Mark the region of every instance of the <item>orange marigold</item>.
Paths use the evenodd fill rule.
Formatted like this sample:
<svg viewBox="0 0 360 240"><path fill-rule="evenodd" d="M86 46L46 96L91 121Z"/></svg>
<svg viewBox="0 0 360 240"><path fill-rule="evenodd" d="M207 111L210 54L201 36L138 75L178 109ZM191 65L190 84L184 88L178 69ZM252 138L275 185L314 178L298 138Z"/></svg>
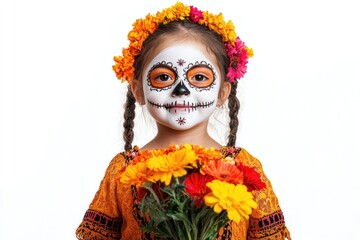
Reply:
<svg viewBox="0 0 360 240"><path fill-rule="evenodd" d="M243 173L233 164L225 162L219 161L213 161L201 167L200 172L201 170L201 173L209 175L221 181L235 184L239 184L243 183Z"/></svg>

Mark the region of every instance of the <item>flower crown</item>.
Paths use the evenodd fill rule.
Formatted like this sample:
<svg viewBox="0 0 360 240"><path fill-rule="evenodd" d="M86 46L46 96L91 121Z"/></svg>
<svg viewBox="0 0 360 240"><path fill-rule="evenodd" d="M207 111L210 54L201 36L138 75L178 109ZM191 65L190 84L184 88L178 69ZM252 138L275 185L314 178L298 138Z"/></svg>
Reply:
<svg viewBox="0 0 360 240"><path fill-rule="evenodd" d="M134 76L134 66L135 57L140 53L144 40L156 30L159 24L166 24L173 21L188 20L205 26L219 34L224 42L227 54L230 59L227 76L230 82L232 82L243 77L247 69L248 58L253 56L253 50L245 45L236 34L234 24L230 21L226 22L223 17L222 13L214 15L206 11L201 11L192 6L187 6L180 2L176 2L174 5L159 12L154 15L149 14L143 19L136 20L133 25L133 29L129 32L128 37L130 43L128 48L123 48L122 52L122 56L115 56L113 61L117 62L113 66L113 70L115 71L117 78L123 82L127 81L129 84Z"/></svg>

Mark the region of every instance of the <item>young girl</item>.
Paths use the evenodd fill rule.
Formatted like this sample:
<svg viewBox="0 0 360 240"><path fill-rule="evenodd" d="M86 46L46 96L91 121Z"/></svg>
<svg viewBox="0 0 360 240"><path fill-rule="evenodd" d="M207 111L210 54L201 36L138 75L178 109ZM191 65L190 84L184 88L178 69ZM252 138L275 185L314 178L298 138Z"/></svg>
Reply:
<svg viewBox="0 0 360 240"><path fill-rule="evenodd" d="M220 230L217 239L268 239L290 239L290 235L285 225L283 214L270 182L265 175L260 162L245 150L235 146L238 123L237 117L240 105L236 95L237 81L245 75L248 58L252 56L252 52L236 35L231 21L225 23L221 14L215 15L178 2L173 6L165 9L153 16L148 14L146 18L137 20L128 36L130 41L129 47L123 50L122 56L114 58L116 62L113 68L118 78L129 83L124 116L124 129L125 151L116 155L111 162L97 192L76 232L77 239L153 239L151 235L143 233L140 229L143 224L139 211L137 191L128 186L120 184L118 177L120 170L131 162L133 158L148 150L165 149L171 145L195 144L208 148L219 149L225 156L230 156L246 166L254 167L265 184L261 190L255 188L252 192L258 207L254 210L247 221L230 222ZM156 122L158 134L149 142L140 148L132 145L136 102L145 106ZM227 146L223 146L212 138L207 131L209 119L215 110L227 102L229 112L229 133Z"/></svg>

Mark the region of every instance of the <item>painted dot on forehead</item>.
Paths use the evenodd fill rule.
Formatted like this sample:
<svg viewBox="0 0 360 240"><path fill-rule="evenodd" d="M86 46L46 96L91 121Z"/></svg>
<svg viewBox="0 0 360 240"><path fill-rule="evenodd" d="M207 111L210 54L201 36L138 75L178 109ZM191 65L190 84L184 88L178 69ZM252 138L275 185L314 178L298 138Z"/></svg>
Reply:
<svg viewBox="0 0 360 240"><path fill-rule="evenodd" d="M177 62L177 64L180 66L182 66L187 62L183 59L179 59Z"/></svg>

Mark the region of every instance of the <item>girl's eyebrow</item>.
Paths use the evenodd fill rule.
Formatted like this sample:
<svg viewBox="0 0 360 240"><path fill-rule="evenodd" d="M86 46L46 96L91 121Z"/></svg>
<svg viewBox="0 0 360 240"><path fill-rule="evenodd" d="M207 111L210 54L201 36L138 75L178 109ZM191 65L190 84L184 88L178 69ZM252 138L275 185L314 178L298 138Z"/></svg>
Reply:
<svg viewBox="0 0 360 240"><path fill-rule="evenodd" d="M161 68L165 68L175 73L175 75L177 75L177 71L176 67L172 67L174 66L168 64L164 62L159 62L161 63L157 63L152 66L149 70L148 72L150 72L154 70L154 69Z"/></svg>
<svg viewBox="0 0 360 240"><path fill-rule="evenodd" d="M208 65L210 64L200 63L198 64L194 64L189 68L191 69L197 67L205 67L211 69L213 68Z"/></svg>
<svg viewBox="0 0 360 240"><path fill-rule="evenodd" d="M155 63L151 69L161 68L159 67L163 68L166 68L170 70L174 71L174 68L168 65L169 64L161 63L157 63L156 65Z"/></svg>
<svg viewBox="0 0 360 240"><path fill-rule="evenodd" d="M194 68L200 67L204 67L210 69L215 75L214 68L210 63L199 62L201 63L193 64L189 64L189 67L185 70L188 71Z"/></svg>

